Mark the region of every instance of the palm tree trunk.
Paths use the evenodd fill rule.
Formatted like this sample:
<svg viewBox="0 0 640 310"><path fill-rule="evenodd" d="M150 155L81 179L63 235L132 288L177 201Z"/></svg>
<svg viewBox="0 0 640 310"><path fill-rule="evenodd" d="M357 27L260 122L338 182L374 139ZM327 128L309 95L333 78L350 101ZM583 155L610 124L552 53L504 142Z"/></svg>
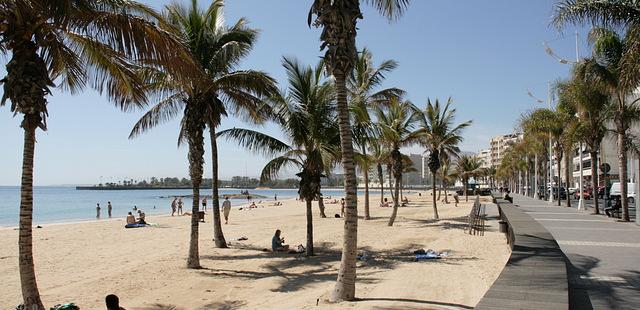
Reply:
<svg viewBox="0 0 640 310"><path fill-rule="evenodd" d="M432 185L433 183L432 192L432 196L434 215L434 219L438 220L439 218L437 209L436 198L436 172L432 172Z"/></svg>
<svg viewBox="0 0 640 310"><path fill-rule="evenodd" d="M214 233L214 238L215 246L219 248L227 248L227 244L223 234L221 223L220 214L219 198L218 185L218 159L217 144L215 127L213 124L209 124L210 131L210 135L212 151L212 202Z"/></svg>
<svg viewBox="0 0 640 310"><path fill-rule="evenodd" d="M192 182L192 195L193 193L192 206L191 223L190 240L189 253L187 261L187 267L189 268L196 269L201 268L199 260L199 246L198 242L199 234L199 218L200 186L202 182L204 158L203 132L203 128L198 128L195 130L190 130L189 137L189 165L190 175ZM188 126L198 126L196 121Z"/></svg>
<svg viewBox="0 0 640 310"><path fill-rule="evenodd" d="M381 205L384 201L384 189L383 170L382 166L379 162L377 165L378 178L380 185L381 194L380 199L380 200Z"/></svg>
<svg viewBox="0 0 640 310"><path fill-rule="evenodd" d="M561 184L561 162L562 158L560 154L561 153L558 153L557 160L558 170L557 175L558 179L557 188L557 199L558 197L557 205L560 206L561 206L560 190Z"/></svg>
<svg viewBox="0 0 640 310"><path fill-rule="evenodd" d="M445 182L444 181L442 185L444 189L444 200L445 204L449 204L448 198L447 185L449 185Z"/></svg>
<svg viewBox="0 0 640 310"><path fill-rule="evenodd" d="M365 198L364 204L365 220L369 220L370 218L370 207L369 186L369 172L368 161L363 167L363 173L364 177L365 187L364 200ZM362 150L363 157L365 158L365 162L367 159L366 147L363 147Z"/></svg>
<svg viewBox="0 0 640 310"><path fill-rule="evenodd" d="M393 208L391 216L388 223L388 226L393 226L395 219L396 218L399 205L400 180L397 178L395 178L395 185L394 189L395 193L393 200L394 205Z"/></svg>
<svg viewBox="0 0 640 310"><path fill-rule="evenodd" d="M465 178L464 183L464 189L465 201L468 202L468 182L469 182L468 178Z"/></svg>
<svg viewBox="0 0 640 310"><path fill-rule="evenodd" d="M572 170L573 165L571 164L573 159L572 156L568 156L572 153L568 151L567 152L564 157L565 161L565 174L566 184L565 189L567 194L566 207L571 207L571 201L569 196L568 189L570 186L570 181L571 177L573 174L573 168ZM568 148L569 151L572 148Z"/></svg>
<svg viewBox="0 0 640 310"><path fill-rule="evenodd" d="M23 160L21 186L21 195L19 229L19 238L18 242L19 250L19 269L23 299L24 309L45 310L40 297L35 274L34 265L32 243L33 195L33 172L34 162L35 134L36 126L29 125L27 118L34 116L30 114L27 114L23 123L24 133L24 139Z"/></svg>
<svg viewBox="0 0 640 310"><path fill-rule="evenodd" d="M387 165L387 168L389 180L389 190L392 200L395 200L394 193L391 189L393 188L393 177L392 175L393 173L391 165Z"/></svg>
<svg viewBox="0 0 640 310"><path fill-rule="evenodd" d="M595 214L600 214L599 209L599 199L598 195L599 183L599 174L597 160L599 159L597 158L598 154L597 151L592 151L590 152L591 160L592 191L592 195L594 200Z"/></svg>
<svg viewBox="0 0 640 310"><path fill-rule="evenodd" d="M332 294L332 300L355 300L356 263L357 249L357 229L358 223L357 200L357 183L355 171L353 145L351 133L350 116L347 99L347 92L345 78L345 72L341 72L335 68L333 72L335 79L338 116L342 155L341 159L342 161L345 180L346 204L346 211L343 242L340 268L338 274L337 281Z"/></svg>
<svg viewBox="0 0 640 310"><path fill-rule="evenodd" d="M620 186L623 220L628 221L630 220L628 206L628 185L627 176L628 178L627 158L626 133L623 130L618 133L618 154L619 164L620 182Z"/></svg>
<svg viewBox="0 0 640 310"><path fill-rule="evenodd" d="M325 208L324 204L323 197L321 194L318 201L318 205L320 213L321 218L325 218L327 217L325 213Z"/></svg>
<svg viewBox="0 0 640 310"><path fill-rule="evenodd" d="M313 224L312 207L312 203L313 199L308 197L305 198L306 206L307 233L306 236L306 256L313 256L314 254L313 243Z"/></svg>

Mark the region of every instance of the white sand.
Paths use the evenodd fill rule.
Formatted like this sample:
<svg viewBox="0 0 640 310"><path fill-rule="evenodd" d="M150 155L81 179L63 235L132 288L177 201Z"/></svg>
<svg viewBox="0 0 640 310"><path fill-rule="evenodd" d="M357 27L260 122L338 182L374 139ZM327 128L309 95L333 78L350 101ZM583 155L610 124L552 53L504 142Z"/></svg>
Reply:
<svg viewBox="0 0 640 310"><path fill-rule="evenodd" d="M344 309L447 309L474 306L500 273L509 255L504 235L497 232L495 221L486 223L494 226L482 237L465 234L464 230L471 203L463 203L457 208L442 204L439 209L441 221L433 222L430 196L423 193L422 197L413 194L409 196L412 202L408 207L400 208L395 225L388 228L387 223L392 208L378 208L379 196L371 196L372 221L359 220L359 248L372 256L367 262L358 262L357 297L363 301L328 305L326 301L335 282L339 263L343 228L342 219L334 218L340 207L336 204L326 204L328 218L320 219L314 202L314 233L317 256L310 258L261 251L269 246L275 228L281 228L286 241L291 245L304 244L306 228L303 202L288 200L280 207L268 207L246 211L232 210L229 224L223 227L230 249L213 248L211 213L207 213L207 223L200 225L200 250L202 270L185 269L188 248L190 219L186 217L157 216L148 218L149 222L159 223L160 227L123 229L124 220L55 225L46 225L41 229L34 229L34 252L39 288L46 306L73 301L83 309L104 309L104 295L115 293L120 297L121 305L128 309L188 309ZM0 306L6 310L21 302L17 252L17 230L5 228L0 230L0 281L3 287L0 293ZM445 259L413 262L411 252L419 248L450 251L451 256ZM229 241L245 235L248 241ZM363 213L363 204L360 200L358 212Z"/></svg>

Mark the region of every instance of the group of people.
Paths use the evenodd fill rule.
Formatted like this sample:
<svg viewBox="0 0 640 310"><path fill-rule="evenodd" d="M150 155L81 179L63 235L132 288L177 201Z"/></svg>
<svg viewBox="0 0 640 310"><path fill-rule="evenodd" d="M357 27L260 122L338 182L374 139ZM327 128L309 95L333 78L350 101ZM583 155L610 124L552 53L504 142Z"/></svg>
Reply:
<svg viewBox="0 0 640 310"><path fill-rule="evenodd" d="M183 212L183 205L184 205L182 197L174 197L171 203L171 216L178 215L191 215L191 212ZM226 197L222 204L221 213L222 211L225 219L225 224L228 224L228 220L231 208L231 203L228 197ZM202 209L205 213L207 210L207 197L204 197L201 202L202 206Z"/></svg>
<svg viewBox="0 0 640 310"><path fill-rule="evenodd" d="M146 216L146 214L141 210L136 208L137 210L138 215L138 219L136 220L135 216L131 213L133 212L128 212L127 218L126 219L127 225L136 224L146 225L147 224L145 220Z"/></svg>
<svg viewBox="0 0 640 310"><path fill-rule="evenodd" d="M112 209L113 209L112 205L110 201L108 201L107 208L108 217L111 218L112 216ZM97 203L96 210L96 218L98 219L100 218L101 210L100 203Z"/></svg>

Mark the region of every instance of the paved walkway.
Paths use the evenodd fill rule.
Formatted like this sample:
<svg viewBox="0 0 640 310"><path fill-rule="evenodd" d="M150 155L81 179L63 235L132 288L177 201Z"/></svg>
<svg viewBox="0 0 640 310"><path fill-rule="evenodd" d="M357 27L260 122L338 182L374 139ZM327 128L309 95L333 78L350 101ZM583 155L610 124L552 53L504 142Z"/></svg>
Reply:
<svg viewBox="0 0 640 310"><path fill-rule="evenodd" d="M543 201L515 194L514 203L544 226L554 237L573 265L569 267L569 280L572 309L640 309L640 227L633 222L629 223L622 223L610 218L599 215L592 215L590 211L578 211L574 208L559 207Z"/></svg>

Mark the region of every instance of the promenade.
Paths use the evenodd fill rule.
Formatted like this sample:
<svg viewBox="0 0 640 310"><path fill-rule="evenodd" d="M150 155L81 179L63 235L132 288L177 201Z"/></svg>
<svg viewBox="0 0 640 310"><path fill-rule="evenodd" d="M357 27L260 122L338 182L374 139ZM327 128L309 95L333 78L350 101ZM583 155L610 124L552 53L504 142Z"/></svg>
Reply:
<svg viewBox="0 0 640 310"><path fill-rule="evenodd" d="M579 211L574 208L552 205L548 202L514 194L514 203L545 227L552 234L572 264L569 268L569 286L572 309L640 309L640 227L633 222L629 223L624 223L602 215L592 215L593 210L585 211Z"/></svg>

